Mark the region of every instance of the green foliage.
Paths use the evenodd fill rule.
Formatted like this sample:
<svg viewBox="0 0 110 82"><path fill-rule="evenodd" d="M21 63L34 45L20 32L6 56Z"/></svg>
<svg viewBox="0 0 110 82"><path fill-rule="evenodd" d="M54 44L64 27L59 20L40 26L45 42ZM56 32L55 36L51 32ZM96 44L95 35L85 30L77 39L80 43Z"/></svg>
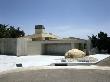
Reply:
<svg viewBox="0 0 110 82"><path fill-rule="evenodd" d="M92 46L93 48L97 48L100 54L102 51L107 51L105 52L110 53L110 37L108 37L107 33L101 32L99 33L97 34L99 35L91 35L93 36L88 38L91 40Z"/></svg>
<svg viewBox="0 0 110 82"><path fill-rule="evenodd" d="M13 26L6 25L4 24L0 24L0 38L16 38L23 37L25 34L23 30L20 30L20 27L16 28Z"/></svg>

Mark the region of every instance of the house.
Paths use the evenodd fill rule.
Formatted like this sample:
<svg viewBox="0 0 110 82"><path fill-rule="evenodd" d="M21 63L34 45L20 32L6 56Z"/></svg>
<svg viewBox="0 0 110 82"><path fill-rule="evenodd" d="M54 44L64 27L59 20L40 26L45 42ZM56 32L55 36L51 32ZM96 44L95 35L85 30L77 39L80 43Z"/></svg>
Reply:
<svg viewBox="0 0 110 82"><path fill-rule="evenodd" d="M45 27L42 25L35 25L35 34L29 35L22 38L1 38L0 41L0 54L10 54L19 56L26 55L35 55L39 54L44 55L63 55L69 50L74 48L78 49L83 50L87 49L87 40L82 39L78 38L71 37L69 38L64 38L62 39L55 35L51 33L49 33L45 31Z"/></svg>

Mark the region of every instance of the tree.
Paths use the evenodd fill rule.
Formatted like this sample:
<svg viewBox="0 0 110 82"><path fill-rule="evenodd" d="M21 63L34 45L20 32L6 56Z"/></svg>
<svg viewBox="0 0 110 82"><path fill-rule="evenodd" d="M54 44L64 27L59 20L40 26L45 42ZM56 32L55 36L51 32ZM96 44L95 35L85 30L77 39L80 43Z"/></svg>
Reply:
<svg viewBox="0 0 110 82"><path fill-rule="evenodd" d="M90 39L92 43L92 47L95 48L97 45L97 35L92 35L92 37L89 36L89 40Z"/></svg>
<svg viewBox="0 0 110 82"><path fill-rule="evenodd" d="M4 24L0 24L0 38L17 38L25 36L25 34L23 30L20 30L20 27L16 28L13 26L6 25Z"/></svg>
<svg viewBox="0 0 110 82"><path fill-rule="evenodd" d="M6 28L8 25L3 24L5 25L1 24L0 24L0 38L4 38L6 35Z"/></svg>
<svg viewBox="0 0 110 82"><path fill-rule="evenodd" d="M21 31L19 26L16 30L17 35L16 33L17 37L23 37L25 34L23 30L22 29Z"/></svg>
<svg viewBox="0 0 110 82"><path fill-rule="evenodd" d="M93 36L88 38L91 40L92 46L93 48L97 48L100 54L101 53L103 52L101 51L105 51L109 53L110 53L110 37L108 37L107 33L102 32L98 33L98 35L91 35Z"/></svg>
<svg viewBox="0 0 110 82"><path fill-rule="evenodd" d="M102 50L107 50L107 46L108 42L106 41L108 41L108 37L107 33L101 32L99 33L98 34L98 41L97 46L100 52Z"/></svg>

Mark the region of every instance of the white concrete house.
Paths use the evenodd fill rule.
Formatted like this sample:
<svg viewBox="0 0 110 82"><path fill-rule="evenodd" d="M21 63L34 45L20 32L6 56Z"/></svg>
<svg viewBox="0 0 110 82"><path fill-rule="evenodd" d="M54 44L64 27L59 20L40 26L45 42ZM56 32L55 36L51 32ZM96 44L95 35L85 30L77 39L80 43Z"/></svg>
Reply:
<svg viewBox="0 0 110 82"><path fill-rule="evenodd" d="M72 38L59 39L59 37L55 35L48 33L45 31L45 27L42 25L36 25L35 28L35 34L23 37L24 38L1 38L0 41L0 54L10 54L19 56L22 55L35 55L39 54L44 55L63 55L69 50L74 48L78 49L83 50L87 49L87 41L83 39L76 38L70 37Z"/></svg>

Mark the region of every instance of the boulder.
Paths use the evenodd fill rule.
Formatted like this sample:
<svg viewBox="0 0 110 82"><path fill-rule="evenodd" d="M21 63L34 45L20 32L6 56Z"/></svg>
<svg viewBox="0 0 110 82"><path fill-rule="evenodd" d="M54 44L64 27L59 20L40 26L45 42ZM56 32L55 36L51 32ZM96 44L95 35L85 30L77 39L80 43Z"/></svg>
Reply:
<svg viewBox="0 0 110 82"><path fill-rule="evenodd" d="M85 56L86 55L83 51L76 49L73 49L69 50L69 51L65 53L65 58L80 58Z"/></svg>

